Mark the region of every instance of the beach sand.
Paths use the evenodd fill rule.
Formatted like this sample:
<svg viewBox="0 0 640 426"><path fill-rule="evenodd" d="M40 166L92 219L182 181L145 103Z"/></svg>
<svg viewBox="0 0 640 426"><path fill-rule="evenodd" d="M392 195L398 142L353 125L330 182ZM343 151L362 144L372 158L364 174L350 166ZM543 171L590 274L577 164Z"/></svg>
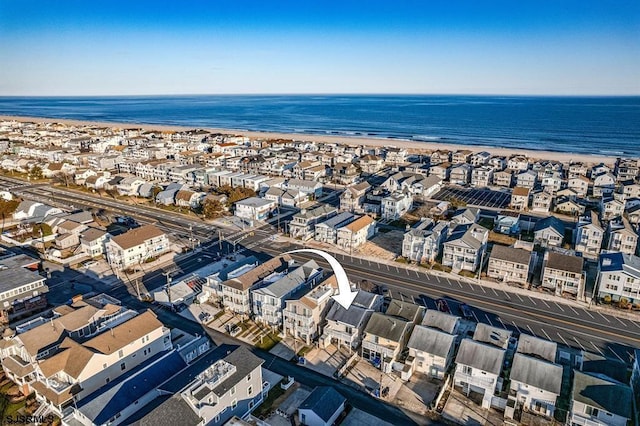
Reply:
<svg viewBox="0 0 640 426"><path fill-rule="evenodd" d="M246 136L253 139L286 139L324 143L336 143L359 146L382 147L404 147L411 153L428 153L434 150L448 150L455 151L461 149L466 149L473 152L487 151L493 155L508 156L515 154L524 155L533 160L552 160L562 162L569 162L578 161L593 164L601 163L614 164L616 157L612 156L556 152L551 151L501 148L497 147L440 143L432 142L422 142L398 139L350 137L341 136L247 131L242 130L213 128L205 127L204 130L216 133ZM129 129L161 130L176 131L192 130L199 127L194 127L148 124L142 123L125 123L90 121L50 118L9 116L0 115L0 120L13 120L22 122L49 123L60 123L78 126L87 126L110 127Z"/></svg>

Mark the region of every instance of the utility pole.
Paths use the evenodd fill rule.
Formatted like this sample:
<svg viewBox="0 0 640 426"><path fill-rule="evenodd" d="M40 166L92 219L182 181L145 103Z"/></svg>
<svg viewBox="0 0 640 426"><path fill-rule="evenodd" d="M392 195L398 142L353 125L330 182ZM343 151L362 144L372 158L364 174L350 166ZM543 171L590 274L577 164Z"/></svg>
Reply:
<svg viewBox="0 0 640 426"><path fill-rule="evenodd" d="M171 276L171 272L165 272L161 273L166 277L167 284L166 285L167 289L166 289L168 297L169 304L172 305L171 294L171 280L172 280Z"/></svg>
<svg viewBox="0 0 640 426"><path fill-rule="evenodd" d="M191 249L193 252L194 248L193 229L192 224L191 223L189 226L190 237Z"/></svg>
<svg viewBox="0 0 640 426"><path fill-rule="evenodd" d="M220 229L218 230L219 246L219 251L222 251L222 247L223 237L222 230Z"/></svg>

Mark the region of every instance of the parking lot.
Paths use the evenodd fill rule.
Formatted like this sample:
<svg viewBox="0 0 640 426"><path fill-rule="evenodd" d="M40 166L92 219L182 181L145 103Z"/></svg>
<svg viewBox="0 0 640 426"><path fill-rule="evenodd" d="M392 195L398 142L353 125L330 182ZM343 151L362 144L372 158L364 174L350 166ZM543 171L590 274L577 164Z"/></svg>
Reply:
<svg viewBox="0 0 640 426"><path fill-rule="evenodd" d="M451 187L447 187L438 192L433 198L438 200L447 201L456 200L461 201L469 205L473 205L496 208L504 208L508 206L512 195L508 192L495 191L487 189L471 189Z"/></svg>

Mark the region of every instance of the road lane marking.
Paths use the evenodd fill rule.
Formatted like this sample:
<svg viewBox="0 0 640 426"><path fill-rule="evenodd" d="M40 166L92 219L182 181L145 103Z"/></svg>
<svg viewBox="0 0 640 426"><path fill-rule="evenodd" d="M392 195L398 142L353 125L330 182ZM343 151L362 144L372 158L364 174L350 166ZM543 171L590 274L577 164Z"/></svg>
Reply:
<svg viewBox="0 0 640 426"><path fill-rule="evenodd" d="M439 276L437 275L435 275L435 277L439 284L441 282Z"/></svg>
<svg viewBox="0 0 640 426"><path fill-rule="evenodd" d="M494 293L496 297L500 297L499 296L495 289L493 288L491 288Z"/></svg>
<svg viewBox="0 0 640 426"><path fill-rule="evenodd" d="M541 299L542 301L548 309L550 309L550 305L543 299Z"/></svg>
<svg viewBox="0 0 640 426"><path fill-rule="evenodd" d="M553 303L563 312L565 312L565 310L556 302Z"/></svg>
<svg viewBox="0 0 640 426"><path fill-rule="evenodd" d="M519 334L521 334L521 330L520 329L515 322L516 321L512 321L512 322Z"/></svg>
<svg viewBox="0 0 640 426"><path fill-rule="evenodd" d="M625 362L611 347L608 347L608 348L620 361Z"/></svg>
<svg viewBox="0 0 640 426"><path fill-rule="evenodd" d="M582 310L593 319L595 319L595 318L588 310L583 308Z"/></svg>
<svg viewBox="0 0 640 426"><path fill-rule="evenodd" d="M418 271L415 271L415 273L418 279L419 278L420 278Z"/></svg>
<svg viewBox="0 0 640 426"><path fill-rule="evenodd" d="M498 320L501 324L504 329L507 330L507 327L506 326L500 317L497 318Z"/></svg>
<svg viewBox="0 0 640 426"><path fill-rule="evenodd" d="M532 303L537 306L536 302L529 296L527 296Z"/></svg>
<svg viewBox="0 0 640 426"><path fill-rule="evenodd" d="M557 334L567 347L571 347L572 346L568 344L568 343L564 338L564 337L557 332L556 334Z"/></svg>
<svg viewBox="0 0 640 426"><path fill-rule="evenodd" d="M613 317L619 322L626 327L628 327L628 324L626 324L616 316Z"/></svg>
<svg viewBox="0 0 640 426"><path fill-rule="evenodd" d="M452 286L452 283L450 279L448 278L446 278L447 282L448 282L449 286Z"/></svg>
<svg viewBox="0 0 640 426"><path fill-rule="evenodd" d="M479 285L478 287L486 294L487 293L483 285Z"/></svg>
<svg viewBox="0 0 640 426"><path fill-rule="evenodd" d="M603 319L607 321L607 323L610 323L611 321L605 317L602 313L598 312L598 313Z"/></svg>
<svg viewBox="0 0 640 426"><path fill-rule="evenodd" d="M387 264L385 264L387 268L388 271L390 271L389 265Z"/></svg>
<svg viewBox="0 0 640 426"><path fill-rule="evenodd" d="M542 327L541 330L550 342L551 340L552 342L552 340L545 330Z"/></svg>
<svg viewBox="0 0 640 426"><path fill-rule="evenodd" d="M530 326L530 325L527 324L527 327L529 331L530 331L533 336L537 337L536 333L534 332Z"/></svg>
<svg viewBox="0 0 640 426"><path fill-rule="evenodd" d="M587 351L586 350L582 344L577 340L575 336L573 336L573 338L576 342L582 349L583 351Z"/></svg>
<svg viewBox="0 0 640 426"><path fill-rule="evenodd" d="M476 315L475 311L472 310L472 314L477 324L478 323L479 323L478 317Z"/></svg>
<svg viewBox="0 0 640 426"><path fill-rule="evenodd" d="M456 281L461 289L463 288L462 284L460 280L456 280Z"/></svg>
<svg viewBox="0 0 640 426"><path fill-rule="evenodd" d="M490 325L493 326L493 324L487 314L485 312L485 316Z"/></svg>
<svg viewBox="0 0 640 426"><path fill-rule="evenodd" d="M508 300L511 300L511 295L510 297L509 292L507 292L503 291L504 294Z"/></svg>
<svg viewBox="0 0 640 426"><path fill-rule="evenodd" d="M572 306L568 305L567 305L574 313L577 316L579 316L579 314Z"/></svg>
<svg viewBox="0 0 640 426"><path fill-rule="evenodd" d="M517 293L515 293L515 294L520 301L520 302L524 302L524 301L521 296Z"/></svg>
<svg viewBox="0 0 640 426"><path fill-rule="evenodd" d="M604 357L605 357L605 354L592 342L590 342L593 347Z"/></svg>

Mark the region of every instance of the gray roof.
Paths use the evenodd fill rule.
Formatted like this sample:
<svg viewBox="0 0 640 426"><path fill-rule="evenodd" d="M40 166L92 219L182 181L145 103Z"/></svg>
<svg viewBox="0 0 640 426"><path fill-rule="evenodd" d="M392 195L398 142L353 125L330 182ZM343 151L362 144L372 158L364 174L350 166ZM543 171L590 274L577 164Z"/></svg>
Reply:
<svg viewBox="0 0 640 426"><path fill-rule="evenodd" d="M559 395L561 388L563 372L563 368L559 365L555 364L517 353L514 358L510 376L512 381L516 381Z"/></svg>
<svg viewBox="0 0 640 426"><path fill-rule="evenodd" d="M473 337L474 340L494 345L498 347L506 349L509 343L509 339L512 335L512 331L506 330L499 328L490 326L482 323L478 323Z"/></svg>
<svg viewBox="0 0 640 426"><path fill-rule="evenodd" d="M358 290L357 294L352 303L353 305L365 308L373 308L376 303L381 297L381 296L362 290Z"/></svg>
<svg viewBox="0 0 640 426"><path fill-rule="evenodd" d="M320 269L319 265L313 260L309 260L301 266L295 269L276 281L265 285L253 291L256 293L267 294L274 297L279 298L284 296L295 290L306 282L314 271Z"/></svg>
<svg viewBox="0 0 640 426"><path fill-rule="evenodd" d="M502 369L505 351L489 345L469 339L463 339L460 346L455 363L464 365L487 372L494 374L499 375Z"/></svg>
<svg viewBox="0 0 640 426"><path fill-rule="evenodd" d="M312 218L324 216L337 211L337 208L328 204L323 204L319 206L312 209L302 210L294 215L293 217Z"/></svg>
<svg viewBox="0 0 640 426"><path fill-rule="evenodd" d="M244 205L254 207L259 207L266 206L273 203L273 201L257 197L251 197L246 199L242 200L236 202L236 205Z"/></svg>
<svg viewBox="0 0 640 426"><path fill-rule="evenodd" d="M564 237L565 231L565 227L562 221L553 216L551 216L540 220L535 224L534 229L534 233L545 229L550 228L554 229L561 237Z"/></svg>
<svg viewBox="0 0 640 426"><path fill-rule="evenodd" d="M200 424L201 419L181 396L180 394L176 394L160 402L155 408L143 417L130 424L138 426L165 426L188 425L195 425Z"/></svg>
<svg viewBox="0 0 640 426"><path fill-rule="evenodd" d="M494 245L491 254L490 258L500 260L507 261L519 264L528 265L531 259L532 253L527 250L497 245Z"/></svg>
<svg viewBox="0 0 640 426"><path fill-rule="evenodd" d="M628 385L610 381L590 374L586 374L579 371L574 371L574 384L571 398L575 401L630 419L632 415L632 393L631 389Z"/></svg>
<svg viewBox="0 0 640 426"><path fill-rule="evenodd" d="M225 361L236 367L235 373L218 385L212 390L216 395L221 396L223 395L242 380L250 373L263 364L264 360L256 356L245 346L241 346L222 359Z"/></svg>
<svg viewBox="0 0 640 426"><path fill-rule="evenodd" d="M326 226L330 228L336 228L344 224L344 222L353 220L356 217L352 213L346 212L342 212L337 215L330 218L316 225L316 227L321 225Z"/></svg>
<svg viewBox="0 0 640 426"><path fill-rule="evenodd" d="M347 310L338 303L333 303L326 317L327 320L334 321L342 323L349 325L353 327L358 327L362 322L368 310L366 309L352 304Z"/></svg>
<svg viewBox="0 0 640 426"><path fill-rule="evenodd" d="M455 333L460 317L441 312L437 310L429 309L426 313L421 325L438 329L449 334Z"/></svg>
<svg viewBox="0 0 640 426"><path fill-rule="evenodd" d="M392 299L386 311L386 315L394 316L402 318L412 322L420 322L422 315L423 310L424 312L424 307L416 304L402 301L396 299Z"/></svg>
<svg viewBox="0 0 640 426"><path fill-rule="evenodd" d="M547 340L542 339L525 334L521 334L518 343L517 352L528 355L533 355L552 362L556 362L557 343Z"/></svg>
<svg viewBox="0 0 640 426"><path fill-rule="evenodd" d="M29 284L44 281L45 278L41 276L37 273L25 268L18 267L16 268L12 268L0 270L0 293L15 289ZM42 287L37 289L42 293ZM19 295L23 298L24 294Z"/></svg>
<svg viewBox="0 0 640 426"><path fill-rule="evenodd" d="M449 353L451 348L455 343L456 336L423 326L416 326L413 331L407 346L414 349L443 358L446 358Z"/></svg>
<svg viewBox="0 0 640 426"><path fill-rule="evenodd" d="M400 342L410 322L394 317L389 316L378 312L374 312L369 320L365 329L366 333L384 338L394 342Z"/></svg>
<svg viewBox="0 0 640 426"><path fill-rule="evenodd" d="M549 251L548 254L547 262L545 266L554 269L576 273L581 273L583 268L583 258L581 257L559 253L557 252Z"/></svg>
<svg viewBox="0 0 640 426"><path fill-rule="evenodd" d="M392 423L387 422L367 412L360 410L354 407L352 409L344 419L341 424L341 426L368 426L372 425L381 426L393 426Z"/></svg>
<svg viewBox="0 0 640 426"><path fill-rule="evenodd" d="M344 410L346 399L332 387L328 386L317 386L298 408L300 410L304 409L312 411L325 422L327 422L334 416L336 412Z"/></svg>

